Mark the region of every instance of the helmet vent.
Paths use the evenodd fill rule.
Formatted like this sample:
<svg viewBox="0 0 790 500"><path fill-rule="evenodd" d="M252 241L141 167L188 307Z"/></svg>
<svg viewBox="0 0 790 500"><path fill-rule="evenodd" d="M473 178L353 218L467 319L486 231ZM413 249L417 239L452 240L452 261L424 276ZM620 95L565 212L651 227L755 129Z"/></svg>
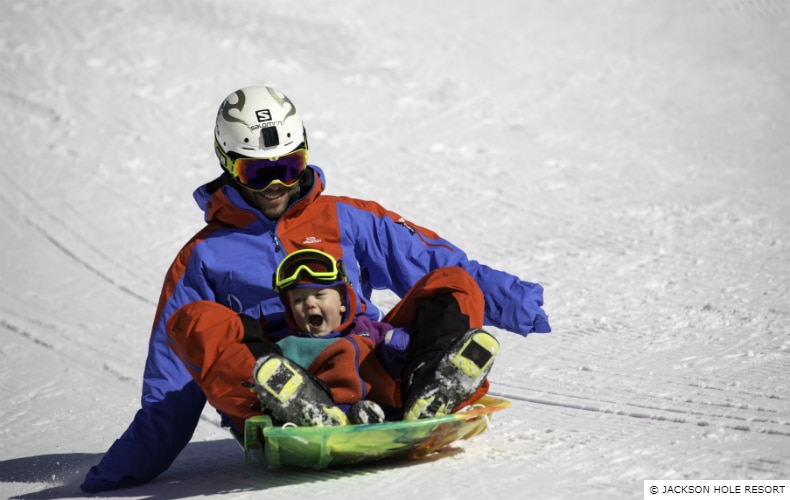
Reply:
<svg viewBox="0 0 790 500"><path fill-rule="evenodd" d="M269 127L265 127L261 129L261 134L265 149L266 148L278 146L280 142L279 139L279 135L276 126L271 126Z"/></svg>

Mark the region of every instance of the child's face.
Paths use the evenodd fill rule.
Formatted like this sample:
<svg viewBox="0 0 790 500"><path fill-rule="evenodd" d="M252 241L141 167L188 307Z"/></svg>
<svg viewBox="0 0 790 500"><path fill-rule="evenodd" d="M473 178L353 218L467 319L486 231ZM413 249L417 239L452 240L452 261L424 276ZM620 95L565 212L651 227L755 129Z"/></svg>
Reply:
<svg viewBox="0 0 790 500"><path fill-rule="evenodd" d="M342 303L341 294L336 288L298 288L287 291L288 301L296 323L301 331L316 337L322 337L338 329L342 321L343 314L346 310L346 306Z"/></svg>

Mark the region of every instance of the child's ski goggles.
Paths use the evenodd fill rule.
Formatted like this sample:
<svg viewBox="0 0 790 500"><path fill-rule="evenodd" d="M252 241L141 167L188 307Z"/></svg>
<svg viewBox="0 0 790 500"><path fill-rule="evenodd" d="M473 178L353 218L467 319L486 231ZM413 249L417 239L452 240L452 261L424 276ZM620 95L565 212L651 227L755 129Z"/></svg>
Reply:
<svg viewBox="0 0 790 500"><path fill-rule="evenodd" d="M279 265L275 273L273 287L275 292L281 293L295 287L300 283L305 281L319 285L330 285L342 281L348 281L342 262L334 259L331 255L316 249L302 249L289 254Z"/></svg>
<svg viewBox="0 0 790 500"><path fill-rule="evenodd" d="M215 140L215 150L219 160L223 163L224 167L234 178L239 184L251 190L262 191L276 182L290 188L299 180L307 165L307 150L302 146L290 153L276 158L254 158L238 156L233 153L226 154Z"/></svg>

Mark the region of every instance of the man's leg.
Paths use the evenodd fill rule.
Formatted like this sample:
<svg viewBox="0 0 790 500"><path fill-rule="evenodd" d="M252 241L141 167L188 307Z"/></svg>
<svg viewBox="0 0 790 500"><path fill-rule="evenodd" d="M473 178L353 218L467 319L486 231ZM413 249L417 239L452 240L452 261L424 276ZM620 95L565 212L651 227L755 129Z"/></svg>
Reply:
<svg viewBox="0 0 790 500"><path fill-rule="evenodd" d="M405 418L423 418L450 413L484 395L488 387L486 377L490 370L499 346L495 338L481 329L485 307L483 295L474 279L461 267L444 267L436 270L424 276L384 319L395 326L407 326L413 329L408 354L408 360L401 374L401 386L404 405Z"/></svg>

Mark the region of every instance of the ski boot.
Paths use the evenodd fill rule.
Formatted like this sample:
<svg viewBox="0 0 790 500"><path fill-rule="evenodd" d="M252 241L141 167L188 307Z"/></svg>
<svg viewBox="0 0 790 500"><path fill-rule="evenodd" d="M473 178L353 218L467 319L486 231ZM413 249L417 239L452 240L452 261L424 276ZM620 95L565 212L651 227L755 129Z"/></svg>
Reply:
<svg viewBox="0 0 790 500"><path fill-rule="evenodd" d="M385 421L385 414L380 405L370 400L362 400L352 405L349 410L348 414L348 418L351 424L359 425L360 424L368 424L381 423Z"/></svg>
<svg viewBox="0 0 790 500"><path fill-rule="evenodd" d="M328 426L347 425L349 421L345 413L335 405L329 392L321 382L297 364L281 356L274 354L267 354L257 360L253 370L254 387L263 406L270 411L275 418L284 423L293 423L299 426Z"/></svg>
<svg viewBox="0 0 790 500"><path fill-rule="evenodd" d="M414 420L451 414L457 406L469 398L479 389L490 370L499 349L499 343L492 335L480 329L472 329L464 334L441 355L438 362L426 364L415 370L404 406L404 420Z"/></svg>

